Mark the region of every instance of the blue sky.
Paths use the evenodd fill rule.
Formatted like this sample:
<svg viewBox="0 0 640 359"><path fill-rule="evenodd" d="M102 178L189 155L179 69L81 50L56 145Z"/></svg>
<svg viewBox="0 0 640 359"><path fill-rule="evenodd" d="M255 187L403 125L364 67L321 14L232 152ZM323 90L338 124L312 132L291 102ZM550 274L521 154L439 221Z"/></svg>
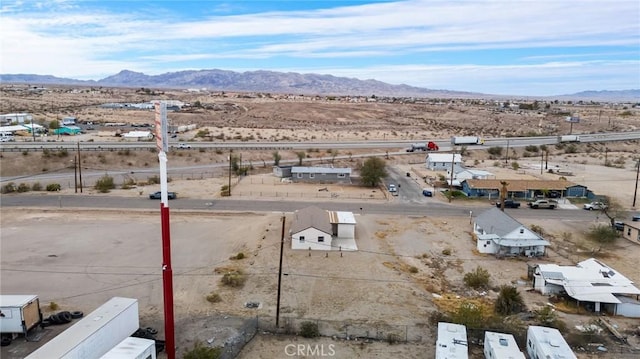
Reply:
<svg viewBox="0 0 640 359"><path fill-rule="evenodd" d="M640 1L547 0L493 1L414 0L402 1L226 0L173 1L111 0L2 0L0 4L0 73L49 75L82 79L100 79L126 69L151 75L191 69L221 69L241 72L259 70L325 74L428 88L496 94L541 96L564 94L587 90L640 89Z"/></svg>

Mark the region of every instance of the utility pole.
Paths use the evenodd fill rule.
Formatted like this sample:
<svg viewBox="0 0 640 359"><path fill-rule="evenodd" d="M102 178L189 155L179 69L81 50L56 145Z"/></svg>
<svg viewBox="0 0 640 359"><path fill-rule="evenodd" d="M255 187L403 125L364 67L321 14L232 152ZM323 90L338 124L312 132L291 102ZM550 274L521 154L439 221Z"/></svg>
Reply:
<svg viewBox="0 0 640 359"><path fill-rule="evenodd" d="M79 183L80 193L83 193L82 177L81 164L81 157L80 148L80 144L78 141L77 146L77 156L78 162L77 160L79 179Z"/></svg>
<svg viewBox="0 0 640 359"><path fill-rule="evenodd" d="M74 170L74 183L75 193L79 192L78 191L78 186L77 167L77 155L75 155L73 160Z"/></svg>
<svg viewBox="0 0 640 359"><path fill-rule="evenodd" d="M452 185L454 176L454 170L455 158L456 150L455 152L455 147L453 147L452 159L451 170L449 185L449 191L448 202L451 203L453 195L452 189Z"/></svg>
<svg viewBox="0 0 640 359"><path fill-rule="evenodd" d="M505 157L505 165L509 164L508 163L509 149L509 140L507 140L507 145Z"/></svg>
<svg viewBox="0 0 640 359"><path fill-rule="evenodd" d="M544 156L544 152L541 152L541 165L540 172L541 176L543 174L543 170Z"/></svg>
<svg viewBox="0 0 640 359"><path fill-rule="evenodd" d="M276 318L276 330L279 326L280 303L281 291L282 268L283 256L283 251L285 231L285 217L283 213L282 220L281 242L280 251L279 267L278 278L277 299Z"/></svg>
<svg viewBox="0 0 640 359"><path fill-rule="evenodd" d="M230 149L229 156L229 163L228 186L228 192L229 198L231 195L231 182L232 164L232 149Z"/></svg>
<svg viewBox="0 0 640 359"><path fill-rule="evenodd" d="M634 195L633 200L632 207L635 208L636 204L637 194L638 188L638 184L640 173L640 158L637 162L636 170L637 170L636 176L635 187Z"/></svg>

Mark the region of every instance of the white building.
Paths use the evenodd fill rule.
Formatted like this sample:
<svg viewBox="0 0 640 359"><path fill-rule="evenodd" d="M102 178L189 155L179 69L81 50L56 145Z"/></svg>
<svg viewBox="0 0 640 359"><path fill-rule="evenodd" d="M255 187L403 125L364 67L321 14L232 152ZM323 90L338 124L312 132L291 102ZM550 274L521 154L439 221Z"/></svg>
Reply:
<svg viewBox="0 0 640 359"><path fill-rule="evenodd" d="M538 326L529 326L527 333L527 351L529 358L551 358L574 359L578 359L557 329Z"/></svg>
<svg viewBox="0 0 640 359"><path fill-rule="evenodd" d="M545 295L558 294L565 294L595 312L605 311L611 314L636 318L640 318L640 289L634 286L633 282L615 270L596 259L592 258L579 262L576 266L561 266L554 264L539 264L534 269L534 289Z"/></svg>
<svg viewBox="0 0 640 359"><path fill-rule="evenodd" d="M12 113L8 114L4 114L0 115L0 124L4 125L9 124L20 124L29 123L33 122L33 118L31 114L27 113Z"/></svg>
<svg viewBox="0 0 640 359"><path fill-rule="evenodd" d="M426 157L426 168L431 170L438 171L442 171L451 170L453 160L455 166L460 166L462 163L462 157L460 154L434 153L429 153Z"/></svg>
<svg viewBox="0 0 640 359"><path fill-rule="evenodd" d="M467 339L466 328L464 325L442 322L438 322L438 335L436 343L436 352L435 359L468 359L468 344Z"/></svg>
<svg viewBox="0 0 640 359"><path fill-rule="evenodd" d="M508 334L485 331L484 346L484 351L485 359L525 359L524 355L520 350L512 334Z"/></svg>
<svg viewBox="0 0 640 359"><path fill-rule="evenodd" d="M546 246L551 244L504 212L495 207L483 212L475 218L473 225L473 232L477 239L477 248L480 253L485 253L509 256L516 256L521 255L530 256L540 256L544 255Z"/></svg>
<svg viewBox="0 0 640 359"><path fill-rule="evenodd" d="M355 238L355 230L356 222L354 214L352 212L334 211L329 211L329 220L332 226L332 233L338 237L336 238Z"/></svg>
<svg viewBox="0 0 640 359"><path fill-rule="evenodd" d="M332 228L327 211L321 209L315 206L311 206L295 211L292 224L290 229L292 249L331 250L332 238Z"/></svg>

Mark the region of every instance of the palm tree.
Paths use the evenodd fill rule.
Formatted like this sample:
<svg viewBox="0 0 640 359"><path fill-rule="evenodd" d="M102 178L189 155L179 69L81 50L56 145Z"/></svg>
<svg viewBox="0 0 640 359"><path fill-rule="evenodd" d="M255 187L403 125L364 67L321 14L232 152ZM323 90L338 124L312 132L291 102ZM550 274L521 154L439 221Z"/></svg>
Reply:
<svg viewBox="0 0 640 359"><path fill-rule="evenodd" d="M495 311L499 314L505 315L509 315L514 313L518 313L524 310L525 306L524 301L521 295L518 291L516 287L505 285L500 287L500 292L495 304Z"/></svg>

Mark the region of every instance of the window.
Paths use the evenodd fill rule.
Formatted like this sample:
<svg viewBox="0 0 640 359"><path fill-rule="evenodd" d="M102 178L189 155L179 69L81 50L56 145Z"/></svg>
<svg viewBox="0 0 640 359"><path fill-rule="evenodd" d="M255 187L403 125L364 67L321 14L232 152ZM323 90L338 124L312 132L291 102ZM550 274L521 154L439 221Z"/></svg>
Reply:
<svg viewBox="0 0 640 359"><path fill-rule="evenodd" d="M344 173L340 173L336 176L339 178L345 178L346 176L346 174Z"/></svg>
<svg viewBox="0 0 640 359"><path fill-rule="evenodd" d="M489 241L486 241L487 246L488 245L492 242L488 240Z"/></svg>
<svg viewBox="0 0 640 359"><path fill-rule="evenodd" d="M310 173L309 176L309 178L315 178L315 174L314 173Z"/></svg>
<svg viewBox="0 0 640 359"><path fill-rule="evenodd" d="M303 178L303 174L301 173L297 173L297 178Z"/></svg>
<svg viewBox="0 0 640 359"><path fill-rule="evenodd" d="M318 238L318 242L324 242L324 236L319 236Z"/></svg>
<svg viewBox="0 0 640 359"><path fill-rule="evenodd" d="M305 237L304 236L300 236L299 238L299 242L303 243L304 241L305 243Z"/></svg>

